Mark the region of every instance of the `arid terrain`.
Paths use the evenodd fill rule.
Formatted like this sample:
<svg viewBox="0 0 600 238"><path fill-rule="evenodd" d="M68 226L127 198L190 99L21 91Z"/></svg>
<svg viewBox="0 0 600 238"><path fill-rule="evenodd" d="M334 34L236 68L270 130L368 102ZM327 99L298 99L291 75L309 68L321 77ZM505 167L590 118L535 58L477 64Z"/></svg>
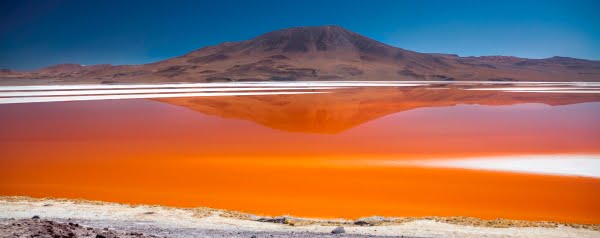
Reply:
<svg viewBox="0 0 600 238"><path fill-rule="evenodd" d="M22 72L4 69L0 73L0 84L7 85L72 83L118 83L183 82L244 81L347 80L443 80L448 81L459 80L482 81L600 81L600 62L566 57L554 57L543 59L532 59L504 56L462 57L450 54L421 53L394 47L377 41L337 26L320 26L290 28L267 33L252 39L238 42L228 42L196 50L182 56L148 64L138 65L98 65L60 64L29 72Z"/></svg>
<svg viewBox="0 0 600 238"><path fill-rule="evenodd" d="M132 205L76 200L54 199L36 199L25 197L1 197L0 205L0 236L5 237L125 237L401 237L480 237L484 234L489 237L596 237L600 234L598 225L585 225L504 220L483 220L465 217L449 217L445 218L433 217L411 218L368 217L355 220L335 219L315 219L295 218L290 216L276 217L268 217L208 208L197 208L181 209L148 205Z"/></svg>

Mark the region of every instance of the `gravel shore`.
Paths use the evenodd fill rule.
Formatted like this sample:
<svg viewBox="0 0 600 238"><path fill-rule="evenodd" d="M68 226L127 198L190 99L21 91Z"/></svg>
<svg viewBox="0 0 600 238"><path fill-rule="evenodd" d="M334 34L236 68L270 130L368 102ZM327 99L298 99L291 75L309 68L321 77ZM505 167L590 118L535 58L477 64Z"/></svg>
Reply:
<svg viewBox="0 0 600 238"><path fill-rule="evenodd" d="M131 221L124 221L117 224L113 221L107 220L54 219L50 220L37 218L33 219L0 219L0 237L77 237L106 238L130 238L185 237L212 237L255 238L266 237L295 237L299 238L312 237L334 237L338 238L349 237L398 237L396 236L380 236L368 235L346 234L342 233L336 234L318 233L306 231L297 232L293 231L282 232L270 231L225 230L211 229L180 228L174 227L163 227Z"/></svg>
<svg viewBox="0 0 600 238"><path fill-rule="evenodd" d="M503 220L487 221L471 218L391 218L373 217L355 220L334 219L330 220L287 217L267 217L207 208L186 209L144 205L131 205L77 200L55 199L35 199L23 197L0 197L0 237L94 237L98 238L127 237L244 237L248 238L271 237L600 237L600 232L597 225L560 224L551 222L532 222Z"/></svg>

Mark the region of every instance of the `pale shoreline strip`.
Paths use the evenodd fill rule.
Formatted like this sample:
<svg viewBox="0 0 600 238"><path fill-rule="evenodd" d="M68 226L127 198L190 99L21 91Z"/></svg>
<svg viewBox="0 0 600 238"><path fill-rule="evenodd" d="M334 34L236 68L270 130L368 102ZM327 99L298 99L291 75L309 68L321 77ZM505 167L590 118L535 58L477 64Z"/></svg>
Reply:
<svg viewBox="0 0 600 238"><path fill-rule="evenodd" d="M268 217L217 209L201 207L195 208L177 208L152 205L133 205L72 199L32 198L28 197L6 196L0 198L0 219L28 219L34 216L49 220L76 222L90 226L106 226L116 228L142 230L150 233L154 231L168 229L170 235L181 237L194 237L198 234L206 234L206 231L215 230L234 233L241 232L256 232L293 235L326 236L337 226L343 226L346 232L345 237L363 236L393 236L426 237L464 237L468 238L483 237L558 237L598 237L600 233L600 225L564 223L545 221L527 221L500 219L488 220L466 217L372 217L359 220L371 222L369 226L361 226L354 223L358 220L300 218L285 215L286 222L282 224L260 220Z"/></svg>
<svg viewBox="0 0 600 238"><path fill-rule="evenodd" d="M248 92L226 93L221 93L217 92L213 93L183 93L161 94L137 94L115 95L100 95L78 96L62 96L40 97L22 97L4 98L0 98L0 104L30 103L49 102L74 101L102 100L125 99L137 99L160 98L194 97L230 96L250 96L273 95L312 94L328 93L326 92L309 92L299 91L297 92Z"/></svg>

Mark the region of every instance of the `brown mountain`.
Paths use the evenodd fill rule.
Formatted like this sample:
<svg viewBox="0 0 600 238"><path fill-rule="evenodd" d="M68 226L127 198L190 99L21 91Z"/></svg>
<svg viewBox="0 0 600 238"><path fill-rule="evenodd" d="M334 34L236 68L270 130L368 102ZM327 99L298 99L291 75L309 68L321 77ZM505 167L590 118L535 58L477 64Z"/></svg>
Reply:
<svg viewBox="0 0 600 238"><path fill-rule="evenodd" d="M142 65L99 65L85 66L69 64L57 65L31 72L0 71L0 79L22 79L27 78L65 81L108 82L163 82L190 81L197 82L220 81L289 80L469 80L496 81L600 81L600 61L594 61L562 57L555 57L544 59L529 59L506 56L463 57L447 54L432 54L420 53L393 47L337 26L290 28L267 33L246 41L223 43L215 46L205 47L182 56L154 63Z"/></svg>

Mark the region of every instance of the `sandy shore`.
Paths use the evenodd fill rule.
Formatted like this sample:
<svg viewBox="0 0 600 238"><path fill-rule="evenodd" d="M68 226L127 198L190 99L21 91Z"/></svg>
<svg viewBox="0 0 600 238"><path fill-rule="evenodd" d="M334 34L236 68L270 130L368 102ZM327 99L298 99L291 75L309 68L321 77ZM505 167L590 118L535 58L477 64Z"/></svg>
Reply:
<svg viewBox="0 0 600 238"><path fill-rule="evenodd" d="M600 225L561 224L552 222L536 222L501 220L488 221L464 217L442 218L433 217L421 218L391 218L373 217L354 220L332 219L334 220L308 219L289 217L266 217L208 208L197 208L189 209L144 205L131 205L77 200L55 199L36 199L25 197L0 197L0 237L28 237L37 232L53 232L67 236L72 233L76 237L247 237L374 237L515 237L600 237ZM340 234L331 234L336 227L343 227L345 232Z"/></svg>

